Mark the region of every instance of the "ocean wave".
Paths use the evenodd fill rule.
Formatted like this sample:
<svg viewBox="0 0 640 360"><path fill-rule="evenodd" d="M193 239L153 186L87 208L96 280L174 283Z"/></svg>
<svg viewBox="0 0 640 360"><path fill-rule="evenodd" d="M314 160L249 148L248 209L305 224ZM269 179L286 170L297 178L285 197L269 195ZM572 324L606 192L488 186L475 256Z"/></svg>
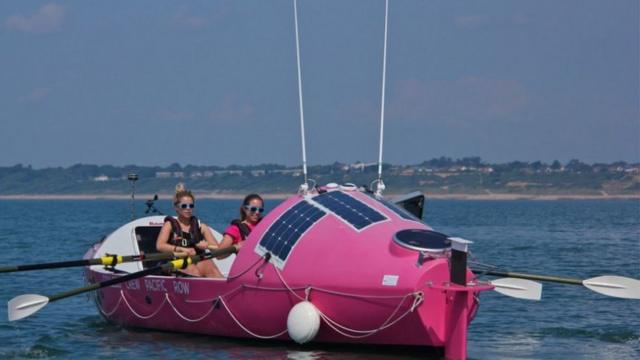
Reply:
<svg viewBox="0 0 640 360"><path fill-rule="evenodd" d="M548 336L560 338L583 338L596 339L604 342L615 343L625 343L640 340L640 334L633 330L626 328L604 329L581 329L561 327L552 327L548 328L544 328L539 331L539 335L543 337L548 337Z"/></svg>
<svg viewBox="0 0 640 360"><path fill-rule="evenodd" d="M22 359L44 359L58 357L70 354L70 352L57 348L51 346L43 345L38 344L25 349L13 350L4 352L0 352L0 358L5 359L13 359L17 360Z"/></svg>

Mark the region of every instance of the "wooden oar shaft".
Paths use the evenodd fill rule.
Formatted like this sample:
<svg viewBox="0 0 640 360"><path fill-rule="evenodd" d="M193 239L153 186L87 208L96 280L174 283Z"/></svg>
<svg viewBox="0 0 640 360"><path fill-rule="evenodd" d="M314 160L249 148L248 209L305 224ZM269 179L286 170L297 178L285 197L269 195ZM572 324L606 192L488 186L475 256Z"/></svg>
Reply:
<svg viewBox="0 0 640 360"><path fill-rule="evenodd" d="M238 250L232 246L213 251L207 254L193 256L175 260L140 271L93 284L59 293L48 297L50 302L66 298L72 296L92 291L132 280L153 274L182 268L185 263L189 264L196 263L200 261L223 255L234 253Z"/></svg>
<svg viewBox="0 0 640 360"><path fill-rule="evenodd" d="M144 261L153 261L168 260L178 256L172 253L153 253L155 254L141 255L129 255L125 256L109 255L98 258L59 262L21 265L2 267L0 267L0 273L49 269L84 266L99 265L113 265L127 262Z"/></svg>
<svg viewBox="0 0 640 360"><path fill-rule="evenodd" d="M473 272L477 274L484 274L493 276L508 277L525 279L532 280L544 281L567 284L578 285L583 285L583 280L579 279L553 276L532 274L514 272L510 272L493 270L485 271L481 270L473 269Z"/></svg>

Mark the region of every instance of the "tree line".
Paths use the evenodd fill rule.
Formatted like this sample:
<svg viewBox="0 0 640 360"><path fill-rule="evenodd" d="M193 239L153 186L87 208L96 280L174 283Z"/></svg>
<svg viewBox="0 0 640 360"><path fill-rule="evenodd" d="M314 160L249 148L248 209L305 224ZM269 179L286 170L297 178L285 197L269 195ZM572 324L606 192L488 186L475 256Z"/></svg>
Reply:
<svg viewBox="0 0 640 360"><path fill-rule="evenodd" d="M514 161L506 163L489 163L478 157L467 157L456 159L448 157L439 157L411 165L383 164L383 177L389 188L395 191L419 190L434 193L481 193L485 192L540 194L582 193L587 194L627 194L640 192L640 164L621 162L587 164L575 158L563 164L557 160L550 163L540 162ZM184 182L193 190L223 193L254 191L269 193L295 191L302 181L301 167L293 167L277 164L237 165L223 166L180 164L174 163L168 166L106 165L76 164L68 167L51 167L36 169L29 165L19 164L0 168L0 194L124 194L131 190L128 174L136 174L139 180L135 184L137 191L150 193L159 192L171 192L177 182ZM348 183L366 186L377 177L377 164L335 162L327 165L313 165L308 168L309 176L320 184L331 182Z"/></svg>

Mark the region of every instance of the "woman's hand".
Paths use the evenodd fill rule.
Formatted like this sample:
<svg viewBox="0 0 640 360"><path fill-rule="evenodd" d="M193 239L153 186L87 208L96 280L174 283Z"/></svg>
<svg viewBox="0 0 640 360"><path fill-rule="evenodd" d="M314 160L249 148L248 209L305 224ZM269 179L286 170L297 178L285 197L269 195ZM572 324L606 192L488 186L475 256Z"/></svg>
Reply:
<svg viewBox="0 0 640 360"><path fill-rule="evenodd" d="M190 256L195 256L196 254L196 252L194 248L176 247L176 252L181 253L179 252L185 253Z"/></svg>
<svg viewBox="0 0 640 360"><path fill-rule="evenodd" d="M202 240L196 244L196 247L199 249L204 250L208 248L209 247L209 243L205 240Z"/></svg>

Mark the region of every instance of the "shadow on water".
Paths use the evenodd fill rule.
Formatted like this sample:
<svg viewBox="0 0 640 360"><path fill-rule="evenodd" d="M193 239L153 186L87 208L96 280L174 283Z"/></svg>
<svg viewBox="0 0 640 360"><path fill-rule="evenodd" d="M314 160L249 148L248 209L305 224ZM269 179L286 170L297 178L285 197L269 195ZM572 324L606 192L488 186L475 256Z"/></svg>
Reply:
<svg viewBox="0 0 640 360"><path fill-rule="evenodd" d="M156 357L170 356L175 357L187 356L191 359L219 358L240 359L254 358L265 359L394 359L402 358L409 359L443 359L443 349L412 346L380 346L364 344L330 344L316 343L300 345L288 341L272 340L242 339L214 336L166 332L138 328L124 327L106 322L101 317L85 317L81 323L77 324L80 329L83 325L86 331L95 333L86 335L100 342L96 356L111 356L121 353L134 355L124 349L134 348L142 355Z"/></svg>

